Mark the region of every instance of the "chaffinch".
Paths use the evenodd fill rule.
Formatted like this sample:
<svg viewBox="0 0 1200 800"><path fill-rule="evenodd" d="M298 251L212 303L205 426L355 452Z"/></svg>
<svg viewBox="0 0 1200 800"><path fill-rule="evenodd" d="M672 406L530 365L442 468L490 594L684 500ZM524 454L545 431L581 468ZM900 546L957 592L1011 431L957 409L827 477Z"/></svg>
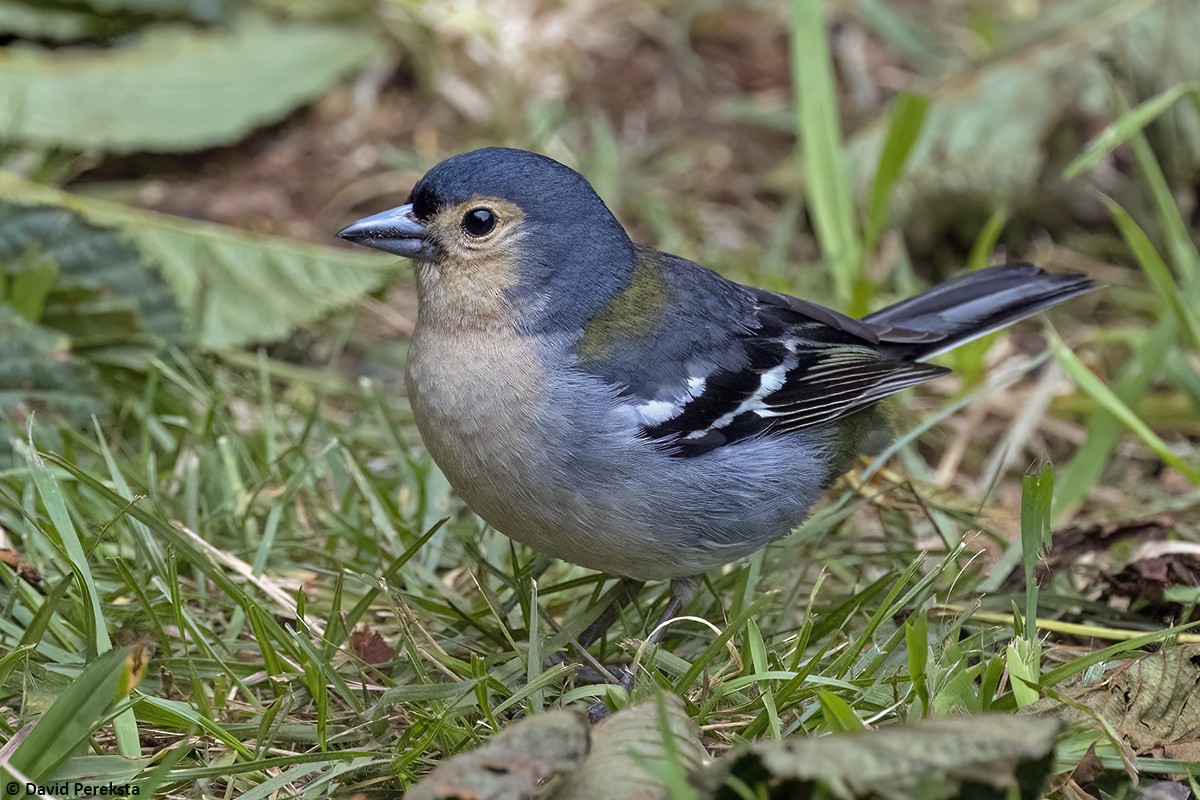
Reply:
<svg viewBox="0 0 1200 800"><path fill-rule="evenodd" d="M419 309L407 365L407 388L417 426L433 458L468 505L495 529L549 555L604 572L641 580L672 579L675 610L693 594L697 575L755 551L801 524L820 492L887 428L875 404L889 395L949 372L927 359L1091 289L1094 282L1079 274L1050 274L1029 263L997 266L967 274L858 320L805 300L735 283L693 262L634 243L588 182L578 173L544 155L491 147L444 160L419 179L405 205L353 223L339 237L415 261Z"/></svg>

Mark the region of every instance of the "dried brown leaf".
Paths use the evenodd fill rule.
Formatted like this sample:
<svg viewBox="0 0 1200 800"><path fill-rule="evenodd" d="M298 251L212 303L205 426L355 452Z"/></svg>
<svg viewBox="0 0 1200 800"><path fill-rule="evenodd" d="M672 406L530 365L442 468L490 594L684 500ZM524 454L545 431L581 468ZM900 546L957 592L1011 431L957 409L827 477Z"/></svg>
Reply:
<svg viewBox="0 0 1200 800"><path fill-rule="evenodd" d="M1064 721L1096 726L1096 714L1121 736L1135 754L1146 754L1184 761L1200 761L1200 694L1195 690L1200 681L1200 645L1181 645L1125 661L1107 672L1099 682L1067 688L1063 695L1074 704L1066 707L1056 701L1044 700L1030 708L1036 713L1054 712Z"/></svg>
<svg viewBox="0 0 1200 800"><path fill-rule="evenodd" d="M395 654L393 649L384 639L378 631L365 629L360 629L352 632L350 638L351 647L357 656L366 663L376 665L390 662Z"/></svg>

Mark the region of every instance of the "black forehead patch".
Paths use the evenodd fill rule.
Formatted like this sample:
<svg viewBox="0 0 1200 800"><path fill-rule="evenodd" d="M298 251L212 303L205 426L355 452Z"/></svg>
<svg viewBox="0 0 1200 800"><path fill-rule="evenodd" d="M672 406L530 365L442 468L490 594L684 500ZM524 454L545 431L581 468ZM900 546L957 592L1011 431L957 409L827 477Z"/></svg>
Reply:
<svg viewBox="0 0 1200 800"><path fill-rule="evenodd" d="M425 183L419 183L413 190L409 197L407 202L413 206L413 215L419 221L424 222L432 218L441 207L445 204L435 188Z"/></svg>

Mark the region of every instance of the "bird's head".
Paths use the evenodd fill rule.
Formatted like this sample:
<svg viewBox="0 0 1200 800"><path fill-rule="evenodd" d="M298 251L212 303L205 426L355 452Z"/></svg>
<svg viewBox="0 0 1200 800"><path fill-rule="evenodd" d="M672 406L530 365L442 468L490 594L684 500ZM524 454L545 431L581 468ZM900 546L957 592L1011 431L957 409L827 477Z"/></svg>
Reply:
<svg viewBox="0 0 1200 800"><path fill-rule="evenodd" d="M547 157L516 149L487 148L452 157L436 165L417 182L404 205L357 221L337 234L343 239L415 260L422 305L433 305L427 313L451 316L460 323L469 323L473 317L502 311L518 316L522 327L549 327L578 325L623 287L636 261L634 248L624 230L588 182L575 171Z"/></svg>

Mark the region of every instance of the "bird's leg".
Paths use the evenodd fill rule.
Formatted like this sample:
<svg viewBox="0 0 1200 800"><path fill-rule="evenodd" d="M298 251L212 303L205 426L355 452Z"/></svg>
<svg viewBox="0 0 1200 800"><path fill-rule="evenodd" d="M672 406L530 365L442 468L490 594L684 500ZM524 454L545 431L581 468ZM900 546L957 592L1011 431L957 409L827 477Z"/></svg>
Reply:
<svg viewBox="0 0 1200 800"><path fill-rule="evenodd" d="M671 597L658 623L647 638L647 643L657 643L666 629L668 622L676 617L694 598L699 588L699 575L685 578L673 579L671 583ZM610 712L602 701L597 701L588 708L589 720L594 723L608 716ZM621 670L621 677L618 683L627 693L632 694L635 670L631 667Z"/></svg>
<svg viewBox="0 0 1200 800"><path fill-rule="evenodd" d="M671 598L658 623L648 638L648 642L655 643L659 640L666 629L666 623L677 616L694 598L699 588L700 576L689 576L691 577L673 579L670 584L671 592Z"/></svg>
<svg viewBox="0 0 1200 800"><path fill-rule="evenodd" d="M611 599L598 617L571 643L582 668L576 674L576 681L581 684L618 683L619 679L612 673L621 671L601 664L588 652L588 648L602 637L619 617L622 609L633 602L645 582L628 578L622 578L610 594ZM549 658L551 664L567 664L569 660L565 653L559 652Z"/></svg>
<svg viewBox="0 0 1200 800"><path fill-rule="evenodd" d="M633 602L645 582L629 578L621 578L619 583L615 589L614 597L598 618L587 627L574 642L584 651L601 638L606 631L617 621L623 608Z"/></svg>
<svg viewBox="0 0 1200 800"><path fill-rule="evenodd" d="M617 586L612 600L602 613L576 640L577 653L582 661L593 661L586 649L596 642L618 618L622 608L633 601L644 582L624 577ZM665 632L668 622L676 617L694 599L699 587L699 576L671 580L671 597L658 623L647 638L647 643L657 643ZM607 667L595 670L595 675L577 675L577 679L585 683L595 682L618 683L628 691L632 690L634 673L631 669ZM613 671L620 675L619 680L614 680Z"/></svg>

